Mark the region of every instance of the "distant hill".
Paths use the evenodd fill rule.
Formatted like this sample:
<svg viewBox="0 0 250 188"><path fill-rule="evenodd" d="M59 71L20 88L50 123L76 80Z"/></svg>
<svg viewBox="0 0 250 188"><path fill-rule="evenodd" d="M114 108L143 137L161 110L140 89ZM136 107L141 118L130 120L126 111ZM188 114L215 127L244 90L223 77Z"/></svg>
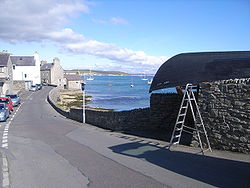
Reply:
<svg viewBox="0 0 250 188"><path fill-rule="evenodd" d="M91 70L92 75L93 74L94 75L111 75L126 76L130 75L132 74L124 73L126 72L116 71L105 71L95 70ZM72 73L70 74L74 73L87 74L89 74L90 72L90 70L88 69L85 69L81 70L65 70L65 73Z"/></svg>

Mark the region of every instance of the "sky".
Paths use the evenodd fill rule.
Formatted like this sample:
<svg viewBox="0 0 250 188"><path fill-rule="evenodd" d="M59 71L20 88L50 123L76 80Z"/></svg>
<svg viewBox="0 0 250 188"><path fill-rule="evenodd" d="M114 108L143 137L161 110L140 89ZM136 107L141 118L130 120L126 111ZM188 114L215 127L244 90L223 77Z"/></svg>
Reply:
<svg viewBox="0 0 250 188"><path fill-rule="evenodd" d="M250 0L87 0L0 0L0 51L6 50L14 55L33 55L36 50L40 54L41 59L52 63L53 57L58 57L64 69L115 70L131 73L155 73L166 60L180 53L191 52L214 51L243 51L250 50Z"/></svg>

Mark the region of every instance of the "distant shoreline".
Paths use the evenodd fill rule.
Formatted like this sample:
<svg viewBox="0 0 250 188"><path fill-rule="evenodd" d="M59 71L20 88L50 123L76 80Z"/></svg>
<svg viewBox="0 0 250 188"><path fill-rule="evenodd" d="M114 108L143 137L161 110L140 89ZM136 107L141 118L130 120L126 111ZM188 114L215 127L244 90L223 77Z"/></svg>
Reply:
<svg viewBox="0 0 250 188"><path fill-rule="evenodd" d="M74 74L87 75L92 74L94 76L133 76L148 77L152 77L155 75L153 74L133 74L117 71L104 71L94 70L90 70L86 69L88 70L65 70L63 71L67 74Z"/></svg>

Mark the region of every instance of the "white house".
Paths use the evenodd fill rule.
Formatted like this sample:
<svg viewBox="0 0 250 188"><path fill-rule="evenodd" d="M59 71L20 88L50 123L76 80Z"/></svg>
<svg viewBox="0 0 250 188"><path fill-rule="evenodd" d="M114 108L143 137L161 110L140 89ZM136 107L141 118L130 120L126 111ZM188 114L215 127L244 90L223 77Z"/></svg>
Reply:
<svg viewBox="0 0 250 188"><path fill-rule="evenodd" d="M16 81L25 81L25 85L26 89L29 89L30 85L35 84L39 84L41 83L40 70L40 60L39 55L36 51L33 56L12 56L10 57L13 65L13 80Z"/></svg>
<svg viewBox="0 0 250 188"><path fill-rule="evenodd" d="M82 86L83 80L80 75L76 74L75 75L65 74L64 77L66 81L65 89L74 90L80 90Z"/></svg>

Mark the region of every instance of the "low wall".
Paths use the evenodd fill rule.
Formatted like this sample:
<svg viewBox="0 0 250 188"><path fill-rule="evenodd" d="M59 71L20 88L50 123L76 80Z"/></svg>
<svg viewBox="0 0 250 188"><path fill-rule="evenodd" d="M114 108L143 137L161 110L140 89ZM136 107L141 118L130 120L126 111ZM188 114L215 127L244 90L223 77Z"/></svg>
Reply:
<svg viewBox="0 0 250 188"><path fill-rule="evenodd" d="M94 110L86 109L86 123L87 123L103 128L116 131L125 131L138 130L142 130L151 129L149 120L150 116L150 110L149 108L145 108L143 109L138 109L126 111L116 112L112 111L108 111ZM82 122L82 109L70 109L70 118L78 121Z"/></svg>
<svg viewBox="0 0 250 188"><path fill-rule="evenodd" d="M48 97L47 95L47 100L56 111L62 115L68 118L70 118L69 113L70 115L69 111L64 110L60 107L57 104L58 99L59 101L59 88L53 88L49 93Z"/></svg>
<svg viewBox="0 0 250 188"><path fill-rule="evenodd" d="M162 94L154 93L156 94L152 94L150 99L151 117L151 124L161 129L163 129L172 130L176 120L179 109L181 102L182 98L180 95L174 94Z"/></svg>
<svg viewBox="0 0 250 188"><path fill-rule="evenodd" d="M138 109L127 111L116 112L110 111L105 111L90 109L86 109L86 123L87 123L103 128L116 131L127 131L140 130L144 130L153 129L150 125L150 110L149 108L145 108L143 109ZM59 88L53 88L49 93L48 97L48 101L56 111L66 117L77 121L82 122L82 109L76 109L72 108L68 111L66 111L62 109L56 104L59 99Z"/></svg>

